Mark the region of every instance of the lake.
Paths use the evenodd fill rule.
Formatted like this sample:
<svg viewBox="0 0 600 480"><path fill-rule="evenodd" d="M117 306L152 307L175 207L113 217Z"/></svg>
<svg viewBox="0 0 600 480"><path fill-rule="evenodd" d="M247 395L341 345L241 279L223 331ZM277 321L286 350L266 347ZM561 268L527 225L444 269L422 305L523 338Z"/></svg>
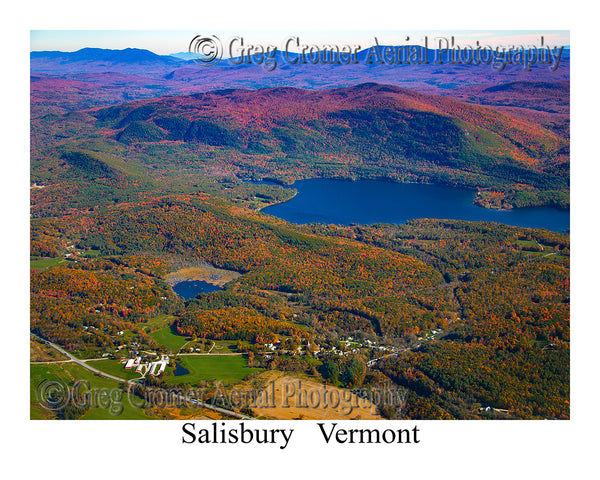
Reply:
<svg viewBox="0 0 600 480"><path fill-rule="evenodd" d="M184 281L173 285L173 289L177 295L187 300L194 298L200 293L211 293L217 291L222 290L222 287L204 281L194 280L192 281Z"/></svg>
<svg viewBox="0 0 600 480"><path fill-rule="evenodd" d="M322 179L299 180L292 186L298 190L297 195L289 201L265 208L263 212L297 224L316 223L347 225L354 223L363 225L377 223L404 223L408 220L418 218L432 218L477 221L490 221L522 227L543 228L554 231L563 232L570 228L570 211L549 207L538 207L522 208L503 211L482 208L473 204L474 191L469 189L438 185L405 184L373 180L361 180L357 181Z"/></svg>

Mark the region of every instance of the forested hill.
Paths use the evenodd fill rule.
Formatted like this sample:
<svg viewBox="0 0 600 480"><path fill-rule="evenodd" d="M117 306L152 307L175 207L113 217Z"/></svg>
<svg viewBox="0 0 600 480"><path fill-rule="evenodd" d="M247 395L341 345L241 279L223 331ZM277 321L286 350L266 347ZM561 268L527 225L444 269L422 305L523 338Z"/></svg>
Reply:
<svg viewBox="0 0 600 480"><path fill-rule="evenodd" d="M465 103L451 98L420 93L395 86L368 83L352 87L323 90L306 90L286 87L255 90L233 89L139 101L87 111L84 123L91 134L102 135L106 141L133 154L143 152L147 161L153 156L163 162L166 151L197 156L197 167L205 162L206 157L227 159L225 167L240 178L274 178L286 183L308 177L385 178L401 181L431 182L482 188L479 201L486 206L517 206L547 204L567 206L569 185L569 140L535 124L509 116L487 107ZM61 122L71 121L68 116L52 116L53 128L58 129Z"/></svg>

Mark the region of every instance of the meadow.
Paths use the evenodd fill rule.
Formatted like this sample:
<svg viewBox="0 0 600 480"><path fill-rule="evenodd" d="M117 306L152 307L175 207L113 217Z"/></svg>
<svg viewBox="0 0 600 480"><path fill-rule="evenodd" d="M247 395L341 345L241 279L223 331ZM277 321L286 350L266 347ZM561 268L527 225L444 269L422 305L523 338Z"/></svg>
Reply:
<svg viewBox="0 0 600 480"><path fill-rule="evenodd" d="M195 385L203 381L208 382L220 382L226 386L240 382L252 374L261 372L262 369L248 367L246 357L239 355L181 355L175 360L191 373L177 377L172 374L168 375L163 378L164 382L168 384L186 384Z"/></svg>

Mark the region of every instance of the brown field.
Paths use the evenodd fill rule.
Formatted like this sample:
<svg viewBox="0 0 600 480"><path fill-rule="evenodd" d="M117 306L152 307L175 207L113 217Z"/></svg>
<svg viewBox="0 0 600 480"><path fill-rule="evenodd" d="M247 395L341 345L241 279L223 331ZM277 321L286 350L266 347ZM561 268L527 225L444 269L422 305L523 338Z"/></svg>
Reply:
<svg viewBox="0 0 600 480"><path fill-rule="evenodd" d="M66 357L54 349L35 340L31 339L30 342L30 362L42 362L57 361L68 360Z"/></svg>
<svg viewBox="0 0 600 480"><path fill-rule="evenodd" d="M219 420L223 419L223 414L209 409L201 408L188 408L168 407L166 408L155 408L147 410L147 414L151 416L151 418L167 420Z"/></svg>
<svg viewBox="0 0 600 480"><path fill-rule="evenodd" d="M360 399L348 390L340 389L330 385L325 385L306 378L297 377L281 372L268 371L260 374L252 378L249 383L238 385L234 388L240 392L246 388L261 389L263 394L256 399L254 403L249 405L254 415L266 419L290 420L294 419L315 420L373 420L384 419L377 412L377 407L367 400Z"/></svg>
<svg viewBox="0 0 600 480"><path fill-rule="evenodd" d="M170 273L165 276L165 281L170 284L176 284L185 281L204 281L215 285L222 286L231 281L239 277L240 273L233 271L216 268L211 265L203 265L201 266L186 267Z"/></svg>

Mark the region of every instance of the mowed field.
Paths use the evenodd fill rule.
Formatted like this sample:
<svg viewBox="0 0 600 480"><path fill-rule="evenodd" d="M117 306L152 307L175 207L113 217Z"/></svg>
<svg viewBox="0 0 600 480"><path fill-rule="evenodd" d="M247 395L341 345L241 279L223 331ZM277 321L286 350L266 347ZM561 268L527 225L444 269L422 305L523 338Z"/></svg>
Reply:
<svg viewBox="0 0 600 480"><path fill-rule="evenodd" d="M146 322L138 324L139 326L145 329L146 333L151 333L168 326L175 320L175 316L164 314L162 314Z"/></svg>
<svg viewBox="0 0 600 480"><path fill-rule="evenodd" d="M248 367L246 358L241 355L183 355L178 357L175 361L190 372L185 375L175 376L172 374L162 377L165 382L171 384L186 384L195 385L202 381L211 381L220 382L225 386L240 382L252 374L261 372L262 369Z"/></svg>
<svg viewBox="0 0 600 480"><path fill-rule="evenodd" d="M125 364L119 360L107 359L103 359L101 360L85 362L90 366L108 374L112 375L118 378L122 378L127 380L141 378L141 374L135 371L135 368L125 369Z"/></svg>
<svg viewBox="0 0 600 480"><path fill-rule="evenodd" d="M30 369L30 416L31 420L40 419L57 419L56 412L42 406L41 401L54 391L69 391L71 395L78 392L82 398L81 404L90 407L81 419L117 419L121 420L150 419L143 410L135 407L120 387L119 382L95 375L88 370L74 363L63 363L59 364L31 364Z"/></svg>
<svg viewBox="0 0 600 480"><path fill-rule="evenodd" d="M175 334L170 326L168 326L156 331L150 335L156 342L166 346L170 349L172 353L177 354L182 346L190 340L186 337Z"/></svg>
<svg viewBox="0 0 600 480"><path fill-rule="evenodd" d="M60 264L67 263L65 259L61 257L54 258L48 258L30 261L30 269L42 269L46 268L53 267Z"/></svg>

